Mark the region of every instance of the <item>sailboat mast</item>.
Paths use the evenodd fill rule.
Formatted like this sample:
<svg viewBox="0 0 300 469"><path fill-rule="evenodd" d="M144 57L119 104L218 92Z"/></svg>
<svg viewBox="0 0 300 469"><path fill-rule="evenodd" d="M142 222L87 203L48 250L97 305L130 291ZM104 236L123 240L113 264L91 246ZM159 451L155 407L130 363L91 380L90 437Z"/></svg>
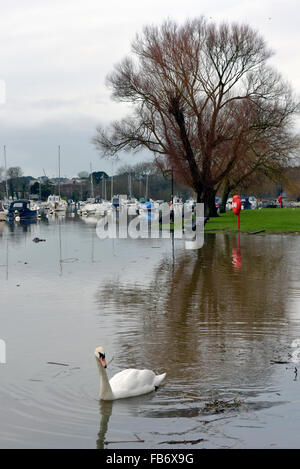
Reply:
<svg viewBox="0 0 300 469"><path fill-rule="evenodd" d="M4 154L4 160L5 172L5 176L6 192L6 197L8 201L8 183L7 172L7 168L6 151L6 146L5 144L3 148Z"/></svg>
<svg viewBox="0 0 300 469"><path fill-rule="evenodd" d="M90 163L90 170L91 186L91 197L94 198L94 193L93 178L92 167L92 163Z"/></svg>
<svg viewBox="0 0 300 469"><path fill-rule="evenodd" d="M130 200L132 197L132 187L131 176L131 172L129 172L128 177L128 189Z"/></svg>
<svg viewBox="0 0 300 469"><path fill-rule="evenodd" d="M61 185L60 176L60 144L58 147L58 159L59 175L59 180L58 184L59 198L61 194L61 190L60 183Z"/></svg>
<svg viewBox="0 0 300 469"><path fill-rule="evenodd" d="M147 173L146 178L146 184L145 197L147 200L148 196L148 179L149 175Z"/></svg>
<svg viewBox="0 0 300 469"><path fill-rule="evenodd" d="M111 181L111 202L113 199L113 171L114 167L113 166L113 161L112 164L112 168L111 172L112 170Z"/></svg>

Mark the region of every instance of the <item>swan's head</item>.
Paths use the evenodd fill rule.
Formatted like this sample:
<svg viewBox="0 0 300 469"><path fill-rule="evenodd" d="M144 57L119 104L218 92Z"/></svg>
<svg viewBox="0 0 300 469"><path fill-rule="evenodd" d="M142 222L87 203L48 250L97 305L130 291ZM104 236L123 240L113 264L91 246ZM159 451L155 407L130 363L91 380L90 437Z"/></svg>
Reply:
<svg viewBox="0 0 300 469"><path fill-rule="evenodd" d="M103 367L104 368L108 367L107 366L105 358L105 352L103 347L100 346L96 348L94 352L96 359L97 360L98 360Z"/></svg>

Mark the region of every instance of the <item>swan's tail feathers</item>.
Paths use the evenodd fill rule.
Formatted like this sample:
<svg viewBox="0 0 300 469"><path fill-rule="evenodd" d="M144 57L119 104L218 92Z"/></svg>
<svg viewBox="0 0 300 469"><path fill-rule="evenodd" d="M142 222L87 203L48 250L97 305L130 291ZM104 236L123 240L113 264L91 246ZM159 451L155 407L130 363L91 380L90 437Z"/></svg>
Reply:
<svg viewBox="0 0 300 469"><path fill-rule="evenodd" d="M155 381L154 383L155 387L158 387L162 382L165 378L166 377L166 373L162 373L164 374L158 375L155 377Z"/></svg>

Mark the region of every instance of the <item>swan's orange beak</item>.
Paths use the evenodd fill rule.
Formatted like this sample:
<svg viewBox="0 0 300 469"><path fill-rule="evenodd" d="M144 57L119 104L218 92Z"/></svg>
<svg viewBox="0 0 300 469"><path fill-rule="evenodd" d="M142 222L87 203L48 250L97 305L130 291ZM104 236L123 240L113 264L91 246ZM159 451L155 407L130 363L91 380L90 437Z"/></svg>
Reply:
<svg viewBox="0 0 300 469"><path fill-rule="evenodd" d="M105 368L107 368L107 364L106 363L105 358L104 358L100 356L99 358L101 365Z"/></svg>

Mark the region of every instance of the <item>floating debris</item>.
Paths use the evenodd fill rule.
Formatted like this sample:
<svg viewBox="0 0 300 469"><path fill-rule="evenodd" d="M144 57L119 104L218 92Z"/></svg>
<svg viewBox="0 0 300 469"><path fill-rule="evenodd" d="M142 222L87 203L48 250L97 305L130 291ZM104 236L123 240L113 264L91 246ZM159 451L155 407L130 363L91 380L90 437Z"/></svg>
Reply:
<svg viewBox="0 0 300 469"><path fill-rule="evenodd" d="M218 417L214 419L204 420L203 419L197 420L200 422L204 424L209 424L220 420L232 418L232 415L228 416Z"/></svg>
<svg viewBox="0 0 300 469"><path fill-rule="evenodd" d="M54 365L64 366L68 367L69 365L69 364L54 362L47 362L47 364Z"/></svg>
<svg viewBox="0 0 300 469"><path fill-rule="evenodd" d="M228 401L218 400L219 399L214 399L204 405L203 411L206 412L221 413L227 410L240 406L243 401L236 398L235 398Z"/></svg>
<svg viewBox="0 0 300 469"><path fill-rule="evenodd" d="M204 441L208 441L200 437L200 439L190 440L173 440L160 442L160 444L190 444L195 445L193 444L198 444Z"/></svg>
<svg viewBox="0 0 300 469"><path fill-rule="evenodd" d="M37 243L42 242L46 242L46 239L41 239L37 237L33 239L33 242Z"/></svg>
<svg viewBox="0 0 300 469"><path fill-rule="evenodd" d="M64 258L66 259L62 259L61 262L64 263L73 263L79 261L79 259L77 258Z"/></svg>
<svg viewBox="0 0 300 469"><path fill-rule="evenodd" d="M106 445L113 444L130 443L144 443L145 441L146 440L142 440L137 434L133 434L133 436L137 439L133 440L129 440L111 441L104 441L105 446Z"/></svg>
<svg viewBox="0 0 300 469"><path fill-rule="evenodd" d="M271 360L270 363L273 364L289 364L289 361L281 360Z"/></svg>
<svg viewBox="0 0 300 469"><path fill-rule="evenodd" d="M193 399L204 401L208 401L210 400L209 398L205 398L192 395L185 395L184 398Z"/></svg>
<svg viewBox="0 0 300 469"><path fill-rule="evenodd" d="M265 229L261 229L263 230L253 231L255 232L251 232L248 234L253 234L253 235L265 232Z"/></svg>
<svg viewBox="0 0 300 469"><path fill-rule="evenodd" d="M236 408L242 404L243 400L235 398L227 401L216 399L211 398L207 398L191 395L184 395L185 398L198 400L206 402L202 410L205 412L220 413L230 409Z"/></svg>

